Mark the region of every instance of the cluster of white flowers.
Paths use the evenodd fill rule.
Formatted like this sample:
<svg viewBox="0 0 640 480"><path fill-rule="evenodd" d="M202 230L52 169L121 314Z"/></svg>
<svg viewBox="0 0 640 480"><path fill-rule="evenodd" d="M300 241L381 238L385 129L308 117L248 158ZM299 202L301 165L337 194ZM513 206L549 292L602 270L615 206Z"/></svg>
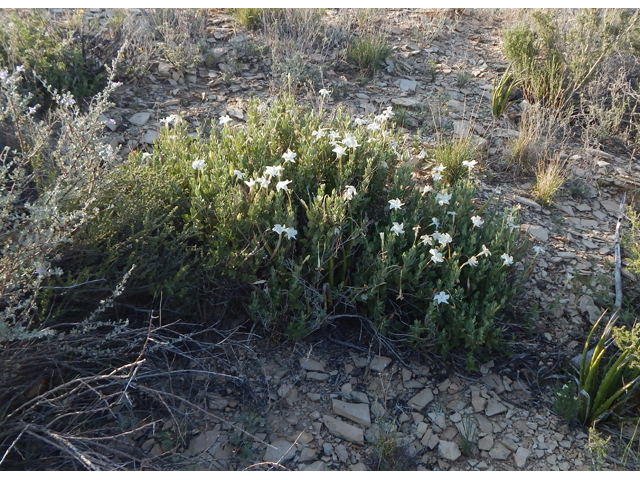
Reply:
<svg viewBox="0 0 640 480"><path fill-rule="evenodd" d="M436 196L436 202L440 204L440 206L442 206L446 204L448 205L452 197L452 194L447 194L446 192L444 193L438 193Z"/></svg>
<svg viewBox="0 0 640 480"><path fill-rule="evenodd" d="M195 171L196 170L202 171L206 165L205 161L201 159L197 159L192 162L192 167Z"/></svg>
<svg viewBox="0 0 640 480"><path fill-rule="evenodd" d="M441 164L433 168L431 172L432 173L432 177L434 182L441 180L443 177L442 172L444 171L446 167L441 163Z"/></svg>
<svg viewBox="0 0 640 480"><path fill-rule="evenodd" d="M350 201L357 193L356 189L354 186L348 185L345 188L345 192L343 192L342 198L346 201Z"/></svg>
<svg viewBox="0 0 640 480"><path fill-rule="evenodd" d="M287 151L282 156L285 162L294 163L296 163L295 159L297 155L297 154L293 152L288 148Z"/></svg>
<svg viewBox="0 0 640 480"><path fill-rule="evenodd" d="M471 219L474 228L479 228L484 222L481 217L477 216L472 216Z"/></svg>
<svg viewBox="0 0 640 480"><path fill-rule="evenodd" d="M396 210L401 209L401 208L404 204L405 203L401 202L399 198L394 199L390 200L387 202L390 204L390 208L391 210L395 209Z"/></svg>
<svg viewBox="0 0 640 480"><path fill-rule="evenodd" d="M403 223L393 222L393 227L392 225L391 231L397 235L405 234L403 229L404 225Z"/></svg>
<svg viewBox="0 0 640 480"><path fill-rule="evenodd" d="M272 230L282 236L282 232L286 234L288 239L295 239L296 236L298 232L294 229L295 228L283 226L285 225L275 224Z"/></svg>
<svg viewBox="0 0 640 480"><path fill-rule="evenodd" d="M178 119L177 115L172 114L160 120L160 124L162 122L167 129L170 125L174 125Z"/></svg>

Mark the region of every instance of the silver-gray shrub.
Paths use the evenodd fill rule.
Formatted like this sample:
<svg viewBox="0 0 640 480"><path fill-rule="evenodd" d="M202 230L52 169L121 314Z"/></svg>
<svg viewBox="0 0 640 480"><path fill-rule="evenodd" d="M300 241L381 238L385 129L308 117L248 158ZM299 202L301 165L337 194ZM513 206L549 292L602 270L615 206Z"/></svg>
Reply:
<svg viewBox="0 0 640 480"><path fill-rule="evenodd" d="M112 105L107 98L119 85L113 82L113 68L107 87L101 92L82 110L70 93L60 93L42 81L54 100L54 107L47 112L40 112L40 106L29 107L30 93L23 94L24 70L20 65L8 70L0 66L0 124L4 146L0 154L0 273L0 342L45 335L48 331L32 330L36 305L35 300L45 278L63 274L63 268L50 268L59 248L70 241L72 234L95 213L92 206L98 192L104 187L106 174L117 161L116 152L99 138L105 126L99 119Z"/></svg>

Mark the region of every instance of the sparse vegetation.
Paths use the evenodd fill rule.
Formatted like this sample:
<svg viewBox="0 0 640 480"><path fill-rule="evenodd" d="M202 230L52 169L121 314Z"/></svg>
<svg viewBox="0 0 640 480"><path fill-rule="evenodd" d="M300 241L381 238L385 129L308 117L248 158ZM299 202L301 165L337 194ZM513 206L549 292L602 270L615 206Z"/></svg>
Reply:
<svg viewBox="0 0 640 480"><path fill-rule="evenodd" d="M443 464L431 434L452 434L449 454L477 468L479 417L452 402L469 391L430 382L443 358L451 370L490 371L514 397L522 391L543 392L582 347L575 378L565 380L543 403L566 421L561 428L589 427L588 442L569 435L571 449L586 445L596 470L638 468L640 411L640 334L633 290L640 270L640 216L628 207L623 225L624 307L610 317L603 313L584 340L584 325L613 302L609 241L614 185L634 185L640 144L640 13L631 9L519 10L515 11L250 8L242 9L0 10L0 446L0 469L73 470L217 468L222 455L240 469L287 468L313 462L323 468L403 469L405 460ZM254 338L268 338L269 348L293 345L293 352L324 348L327 337L349 356L343 365L306 372L361 407L382 390L384 398L369 405L375 417L361 452L316 445L323 420L295 422L300 395L325 404L324 392L308 388L293 355L280 364L248 348ZM283 465L257 463L285 419L305 432L283 436L296 454ZM436 392L428 411L406 410L409 397ZM413 368L407 347L425 363L425 371ZM372 362L393 354L393 363L374 371ZM473 388L473 411L489 397ZM468 53L502 41L503 51ZM508 390L508 361L520 372ZM522 413L517 405L504 418L509 421ZM518 226L520 202L528 225ZM504 26L501 35L478 25ZM538 436L556 424L554 420L535 431ZM539 208L516 195L533 198L546 208ZM562 242L575 243L563 257ZM474 26L458 25L472 15ZM531 256L527 236L537 243ZM495 436L506 443L507 428ZM535 335L527 318L536 316Z"/></svg>
<svg viewBox="0 0 640 480"><path fill-rule="evenodd" d="M363 76L371 76L377 70L381 68L381 63L391 52L391 47L385 38L380 35L368 35L360 37L356 37L349 47L348 56L348 60L356 65L360 70Z"/></svg>
<svg viewBox="0 0 640 480"><path fill-rule="evenodd" d="M535 199L543 205L550 205L563 185L566 177L565 168L565 163L557 158L547 161L539 161L536 174L536 183L534 187L533 192Z"/></svg>

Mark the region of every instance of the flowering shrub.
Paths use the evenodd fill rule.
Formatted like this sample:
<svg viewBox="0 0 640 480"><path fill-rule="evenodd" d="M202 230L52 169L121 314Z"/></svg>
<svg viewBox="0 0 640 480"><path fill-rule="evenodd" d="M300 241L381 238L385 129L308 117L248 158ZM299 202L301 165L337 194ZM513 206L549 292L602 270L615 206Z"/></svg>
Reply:
<svg viewBox="0 0 640 480"><path fill-rule="evenodd" d="M269 328L283 329L290 335L301 336L341 318L369 318L384 336L400 335L413 342L435 341L443 352L458 345L472 350L497 340L500 329L495 320L514 292L514 283L508 280L512 264L521 258L514 212L500 212L490 203L476 210L472 180L474 163L466 163L467 180L448 186L442 179L442 166L436 166L427 186L419 186L391 127L393 113L390 107L373 119L351 119L340 110L328 124L319 114L295 106L293 99L285 96L268 107L251 105L245 126L223 116L207 141L190 138L180 117L168 118L152 155L132 154L122 176L136 183L118 186L104 202L118 203L89 237L113 239L102 250L129 259L123 269L135 262L153 291L185 296L191 305L199 289L202 304L221 312L220 305L232 297L241 298L251 317ZM163 262L143 257L152 244L154 256L161 249ZM139 231L127 231L137 223Z"/></svg>

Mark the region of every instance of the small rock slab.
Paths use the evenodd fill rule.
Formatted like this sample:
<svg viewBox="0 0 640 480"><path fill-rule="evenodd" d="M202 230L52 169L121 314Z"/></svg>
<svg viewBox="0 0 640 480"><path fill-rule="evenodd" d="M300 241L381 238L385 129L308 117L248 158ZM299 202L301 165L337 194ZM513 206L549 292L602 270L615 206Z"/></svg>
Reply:
<svg viewBox="0 0 640 480"><path fill-rule="evenodd" d="M531 450L521 447L519 447L516 452L514 456L515 461L516 465L518 468L522 468L525 466L527 459L531 453Z"/></svg>
<svg viewBox="0 0 640 480"><path fill-rule="evenodd" d="M387 357L381 356L377 356L372 359L370 366L370 369L377 372L383 372L386 367L391 363L392 359Z"/></svg>
<svg viewBox="0 0 640 480"><path fill-rule="evenodd" d="M368 404L357 404L344 402L333 398L332 402L334 413L367 427L371 427L370 413Z"/></svg>
<svg viewBox="0 0 640 480"><path fill-rule="evenodd" d="M329 432L335 436L342 438L353 443L364 444L364 432L361 428L351 425L336 418L326 415L324 415L323 419L325 427L329 430Z"/></svg>
<svg viewBox="0 0 640 480"><path fill-rule="evenodd" d="M220 435L220 428L219 426L214 429L209 431L204 432L196 437L191 441L187 450L184 454L188 456L200 453L206 451L215 446L220 442L218 442Z"/></svg>
<svg viewBox="0 0 640 480"><path fill-rule="evenodd" d="M291 459L295 456L296 450L294 444L285 440L276 440L269 446L267 446L263 461L267 462L280 463L287 460Z"/></svg>
<svg viewBox="0 0 640 480"><path fill-rule="evenodd" d="M525 228L531 235L540 240L545 242L548 241L549 235L549 230L541 226L535 225L531 225Z"/></svg>
<svg viewBox="0 0 640 480"><path fill-rule="evenodd" d="M476 420L480 429L480 431L486 434L491 434L493 431L493 426L491 422L483 415L478 413L473 415Z"/></svg>
<svg viewBox="0 0 640 480"><path fill-rule="evenodd" d="M423 409L434 399L434 395L430 388L426 388L420 392L408 401L408 405L415 409L419 411Z"/></svg>
<svg viewBox="0 0 640 480"><path fill-rule="evenodd" d="M444 458L448 460L453 461L457 460L461 455L458 445L454 442L444 441L446 440L440 440L438 447L439 454Z"/></svg>
<svg viewBox="0 0 640 480"><path fill-rule="evenodd" d="M505 388L501 378L499 375L492 373L482 377L481 379L487 386L493 390L498 394L499 394L505 391Z"/></svg>
<svg viewBox="0 0 640 480"><path fill-rule="evenodd" d="M480 439L479 438L478 444L478 448L483 451L488 451L492 449L494 443L494 439L493 435L489 434L490 435L486 435Z"/></svg>
<svg viewBox="0 0 640 480"><path fill-rule="evenodd" d="M406 107L412 107L421 103L417 100L413 98L399 97L401 98L394 98L390 101L394 104Z"/></svg>
<svg viewBox="0 0 640 480"><path fill-rule="evenodd" d="M485 410L485 415L489 417L502 413L507 411L507 407L503 404L494 399L490 399Z"/></svg>
<svg viewBox="0 0 640 480"><path fill-rule="evenodd" d="M472 398L471 402L475 413L478 413L483 411L486 405L487 400L479 394L481 393L477 391L472 391Z"/></svg>
<svg viewBox="0 0 640 480"><path fill-rule="evenodd" d="M155 140L159 137L158 133L154 130L147 130L142 140L145 143L149 144L153 144Z"/></svg>
<svg viewBox="0 0 640 480"><path fill-rule="evenodd" d="M317 459L318 454L317 450L314 449L309 447L305 447L300 454L299 463L303 463Z"/></svg>
<svg viewBox="0 0 640 480"><path fill-rule="evenodd" d="M514 200L519 203L530 207L538 211L542 211L542 206L540 205L536 202L532 200L516 195L515 194L514 199Z"/></svg>
<svg viewBox="0 0 640 480"><path fill-rule="evenodd" d="M421 444L427 447L431 450L437 445L439 444L440 440L438 436L439 435L434 434L431 429L430 429L425 432L425 433L421 441Z"/></svg>
<svg viewBox="0 0 640 480"><path fill-rule="evenodd" d="M132 124L136 126L142 126L146 124L146 123L149 119L151 115L149 112L141 112L135 114L128 118L128 121Z"/></svg>
<svg viewBox="0 0 640 480"><path fill-rule="evenodd" d="M317 461L313 463L308 465L304 465L299 467L299 471L326 471L326 463L322 461Z"/></svg>
<svg viewBox="0 0 640 480"><path fill-rule="evenodd" d="M405 91L415 91L417 87L417 82L413 80L401 79L399 85L400 90Z"/></svg>
<svg viewBox="0 0 640 480"><path fill-rule="evenodd" d="M495 442L493 446L489 452L490 457L495 460L506 460L512 452L500 442Z"/></svg>
<svg viewBox="0 0 640 480"><path fill-rule="evenodd" d="M300 358L299 363L300 361L300 367L304 370L309 371L324 372L324 365L320 362L316 360L309 358Z"/></svg>
<svg viewBox="0 0 640 480"><path fill-rule="evenodd" d="M307 378L310 379L320 381L326 381L330 376L330 375L326 373L316 372L307 372Z"/></svg>

